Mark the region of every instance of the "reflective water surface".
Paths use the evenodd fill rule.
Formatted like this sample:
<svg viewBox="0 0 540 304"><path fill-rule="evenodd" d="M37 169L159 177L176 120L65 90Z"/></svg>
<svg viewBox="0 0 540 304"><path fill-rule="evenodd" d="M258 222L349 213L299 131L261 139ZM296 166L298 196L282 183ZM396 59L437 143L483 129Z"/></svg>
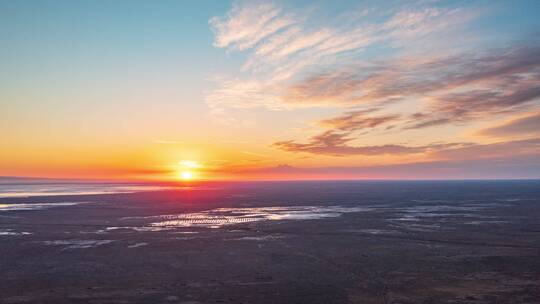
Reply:
<svg viewBox="0 0 540 304"><path fill-rule="evenodd" d="M105 245L114 242L113 240L55 240L53 241L46 241L42 242L43 244L51 246L63 246L63 249L84 249Z"/></svg>
<svg viewBox="0 0 540 304"><path fill-rule="evenodd" d="M188 188L190 187L178 187L130 183L108 183L86 182L62 182L56 181L46 182L42 181L36 182L29 182L16 180L10 181L0 180L0 198L21 197L44 196L69 195L90 195L101 194L124 193L129 193L145 191L152 191L178 189Z"/></svg>
<svg viewBox="0 0 540 304"><path fill-rule="evenodd" d="M345 213L370 211L372 208L364 207L322 206L284 206L282 207L262 207L240 208L219 208L201 212L153 216L149 217L142 217L146 219L159 220L149 224L150 227L159 228L205 227L206 228L218 228L223 226L261 221L276 220L303 220L318 219L338 217ZM125 218L127 220L136 218Z"/></svg>
<svg viewBox="0 0 540 304"><path fill-rule="evenodd" d="M38 210L64 206L71 206L81 204L84 202L58 202L56 203L34 203L30 204L24 203L2 204L0 204L0 211L11 211L32 210Z"/></svg>

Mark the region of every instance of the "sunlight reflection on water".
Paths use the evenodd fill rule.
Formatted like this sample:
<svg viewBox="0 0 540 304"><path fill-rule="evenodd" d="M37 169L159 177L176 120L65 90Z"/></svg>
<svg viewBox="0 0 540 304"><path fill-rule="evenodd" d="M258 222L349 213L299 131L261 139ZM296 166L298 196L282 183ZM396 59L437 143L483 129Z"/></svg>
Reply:
<svg viewBox="0 0 540 304"><path fill-rule="evenodd" d="M150 191L182 189L188 189L191 187L173 187L167 186L145 185L113 184L71 183L56 183L52 184L0 184L0 198L22 197L43 196L76 195L92 195L101 194L124 193L130 193L146 191Z"/></svg>
<svg viewBox="0 0 540 304"><path fill-rule="evenodd" d="M180 214L152 216L143 218L150 219L159 219L160 221L150 223L150 227L173 228L194 227L215 228L219 228L223 226L263 221L282 220L304 220L330 218L338 217L345 213L370 211L372 209L365 207L320 206L289 206L285 207L264 207L242 208L219 208L201 212Z"/></svg>
<svg viewBox="0 0 540 304"><path fill-rule="evenodd" d="M52 207L71 206L81 204L84 202L60 202L58 203L30 203L32 204L24 203L4 204L0 204L0 211L11 211L32 210L38 210L50 208Z"/></svg>
<svg viewBox="0 0 540 304"><path fill-rule="evenodd" d="M52 241L43 241L42 243L46 245L53 246L65 246L63 250L66 249L86 249L100 246L112 243L115 240L56 240Z"/></svg>
<svg viewBox="0 0 540 304"><path fill-rule="evenodd" d="M30 235L33 233L22 231L15 231L12 229L0 229L0 236L19 236Z"/></svg>

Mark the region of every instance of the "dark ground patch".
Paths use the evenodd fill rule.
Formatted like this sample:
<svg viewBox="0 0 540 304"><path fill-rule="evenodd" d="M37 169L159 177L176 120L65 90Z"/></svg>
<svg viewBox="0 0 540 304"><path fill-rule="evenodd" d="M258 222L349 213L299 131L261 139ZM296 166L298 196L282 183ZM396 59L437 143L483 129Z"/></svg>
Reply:
<svg viewBox="0 0 540 304"><path fill-rule="evenodd" d="M11 232L0 236L0 303L320 303L540 303L540 181L499 182L308 183L231 185L203 190L154 192L131 194L0 199L0 203L87 202L83 204L41 210L0 212L0 231ZM346 213L338 217L310 220L261 221L216 228L175 228L163 231L138 231L131 229L106 229L110 227L148 227L156 220L147 216L193 212L222 207L296 206L370 206L370 211Z"/></svg>

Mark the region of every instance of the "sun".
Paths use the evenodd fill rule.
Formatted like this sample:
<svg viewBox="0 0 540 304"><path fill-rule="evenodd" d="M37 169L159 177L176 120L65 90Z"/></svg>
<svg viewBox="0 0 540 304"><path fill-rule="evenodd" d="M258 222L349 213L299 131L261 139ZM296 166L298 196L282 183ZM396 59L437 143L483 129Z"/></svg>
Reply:
<svg viewBox="0 0 540 304"><path fill-rule="evenodd" d="M180 173L180 178L183 180L192 180L194 176L193 173L194 172L188 171L183 171L181 172Z"/></svg>
<svg viewBox="0 0 540 304"><path fill-rule="evenodd" d="M176 171L177 173L178 179L185 181L188 181L193 180L198 178L199 174L197 171L201 170L203 166L198 162L193 160L182 160L178 162Z"/></svg>

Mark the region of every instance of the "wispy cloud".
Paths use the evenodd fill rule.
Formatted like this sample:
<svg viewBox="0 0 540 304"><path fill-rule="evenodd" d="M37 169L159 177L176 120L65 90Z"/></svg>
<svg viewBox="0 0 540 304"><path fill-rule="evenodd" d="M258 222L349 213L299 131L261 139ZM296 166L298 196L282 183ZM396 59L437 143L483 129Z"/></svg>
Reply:
<svg viewBox="0 0 540 304"><path fill-rule="evenodd" d="M255 169L251 168L238 171L238 174L259 176L263 178L292 179L302 176L306 178L329 178L344 179L348 178L383 179L434 179L493 178L540 178L540 154L533 155L485 159L422 161L400 164L370 166L320 167L315 168L297 167L284 164L278 166L259 168Z"/></svg>
<svg viewBox="0 0 540 304"><path fill-rule="evenodd" d="M369 109L367 110L357 110L346 112L339 116L321 120L317 123L321 126L333 130L347 131L364 130L386 125L387 129L392 127L389 123L394 123L401 118L399 114L389 115L381 115L377 116L367 115L369 113L377 111L373 109Z"/></svg>
<svg viewBox="0 0 540 304"><path fill-rule="evenodd" d="M348 137L349 133L336 133L332 131L327 131L318 135L311 137L307 143L300 143L293 141L282 141L274 143L273 146L279 149L296 153L301 152L322 155L341 156L364 155L381 155L390 154L397 155L426 153L456 147L471 145L467 143L436 143L427 145L413 146L408 146L396 144L357 146L349 144L355 138Z"/></svg>
<svg viewBox="0 0 540 304"><path fill-rule="evenodd" d="M425 110L443 116L454 116L461 115L460 111L472 114L505 110L537 99L540 86L540 45L517 45L512 47L491 50L479 53L475 52L463 53L458 55L429 58L402 58L391 61L351 65L314 74L288 87L283 99L289 103L332 104L346 106L394 101L395 102L412 98L429 100Z"/></svg>
<svg viewBox="0 0 540 304"><path fill-rule="evenodd" d="M373 146L355 146L348 143L353 139L344 137L342 134L335 134L329 131L311 138L309 142L305 143L299 143L292 141L288 141L278 142L274 144L277 148L292 152L299 153L299 152L320 155L330 155L339 157L361 155L365 156L390 154L395 155L419 154L425 156L421 159L428 160L461 160L484 159L507 157L515 157L521 155L540 155L540 138L535 138L523 140L505 141L488 144L462 143L436 143L420 146L409 146L392 144Z"/></svg>
<svg viewBox="0 0 540 304"><path fill-rule="evenodd" d="M534 106L540 100L540 45L519 45L505 49L491 50L489 54L478 55L466 54L459 57L449 58L444 65L437 68L426 85L435 89L425 89L418 92L429 101L424 112L414 114L409 128L421 128L442 124L460 122L523 110L527 106Z"/></svg>
<svg viewBox="0 0 540 304"><path fill-rule="evenodd" d="M236 4L226 16L211 18L210 23L216 35L215 46L234 51L240 50L246 52L247 58L243 67L244 75L226 78L219 81L217 89L209 94L206 100L211 107L266 107L272 109L303 107L327 103L334 104L341 101L347 105L355 100L353 92L341 89L348 83L353 82L356 89L358 81L371 79L377 75L370 75L364 71L370 70L369 63L358 56L367 49L384 43L393 47L406 44L413 44L418 39L437 33L449 31L471 19L471 12L447 8L405 8L391 15L383 14L375 21L368 22L361 18L341 25L318 24L308 16L295 13L287 13L274 4L255 4L247 2ZM333 69L340 65L340 70L324 73L328 69ZM330 88L339 80L341 87ZM353 77L347 82L341 82L346 77ZM356 73L359 70L363 71L361 75Z"/></svg>
<svg viewBox="0 0 540 304"><path fill-rule="evenodd" d="M503 157L525 155L536 155L540 154L540 138L530 138L532 139L503 141L489 144L473 144L459 148L445 149L437 152L435 156L439 158L448 159L481 159Z"/></svg>
<svg viewBox="0 0 540 304"><path fill-rule="evenodd" d="M339 23L313 19L312 15L270 4L255 4L251 2L236 4L226 16L213 18L210 23L216 33L215 46L232 51L240 51L247 58L236 75L219 79L216 89L206 96L207 103L215 111L238 108L264 108L273 110L329 107L342 110L343 114L317 120L314 124L321 129L319 134L303 140L279 140L271 146L289 152L336 156L393 154L398 155L423 154L432 157L458 156L486 150L500 151L518 144L529 147L536 147L534 142L504 142L491 145L457 142L405 145L390 141L385 144L356 144L365 140L361 135L377 130L392 132L408 132L444 125L461 125L513 115L537 107L540 102L540 45L535 35L520 42L508 42L491 46L465 45L458 37L469 35L466 28L484 12L476 7L447 6L432 2L401 3L385 14L376 9L366 8L338 16L346 19ZM536 118L532 117L490 130L484 130L484 134L526 132L536 126Z"/></svg>
<svg viewBox="0 0 540 304"><path fill-rule="evenodd" d="M247 2L242 4L237 3L225 17L214 17L209 21L215 33L216 37L214 45L221 48L228 48L242 50L254 47L258 42L295 23L294 16L290 15L284 14L281 9L270 3L254 2L249 3Z"/></svg>
<svg viewBox="0 0 540 304"><path fill-rule="evenodd" d="M517 118L514 118L499 125L480 130L478 133L480 135L492 137L502 138L506 138L514 136L540 136L540 113L537 112L531 115L522 116Z"/></svg>

